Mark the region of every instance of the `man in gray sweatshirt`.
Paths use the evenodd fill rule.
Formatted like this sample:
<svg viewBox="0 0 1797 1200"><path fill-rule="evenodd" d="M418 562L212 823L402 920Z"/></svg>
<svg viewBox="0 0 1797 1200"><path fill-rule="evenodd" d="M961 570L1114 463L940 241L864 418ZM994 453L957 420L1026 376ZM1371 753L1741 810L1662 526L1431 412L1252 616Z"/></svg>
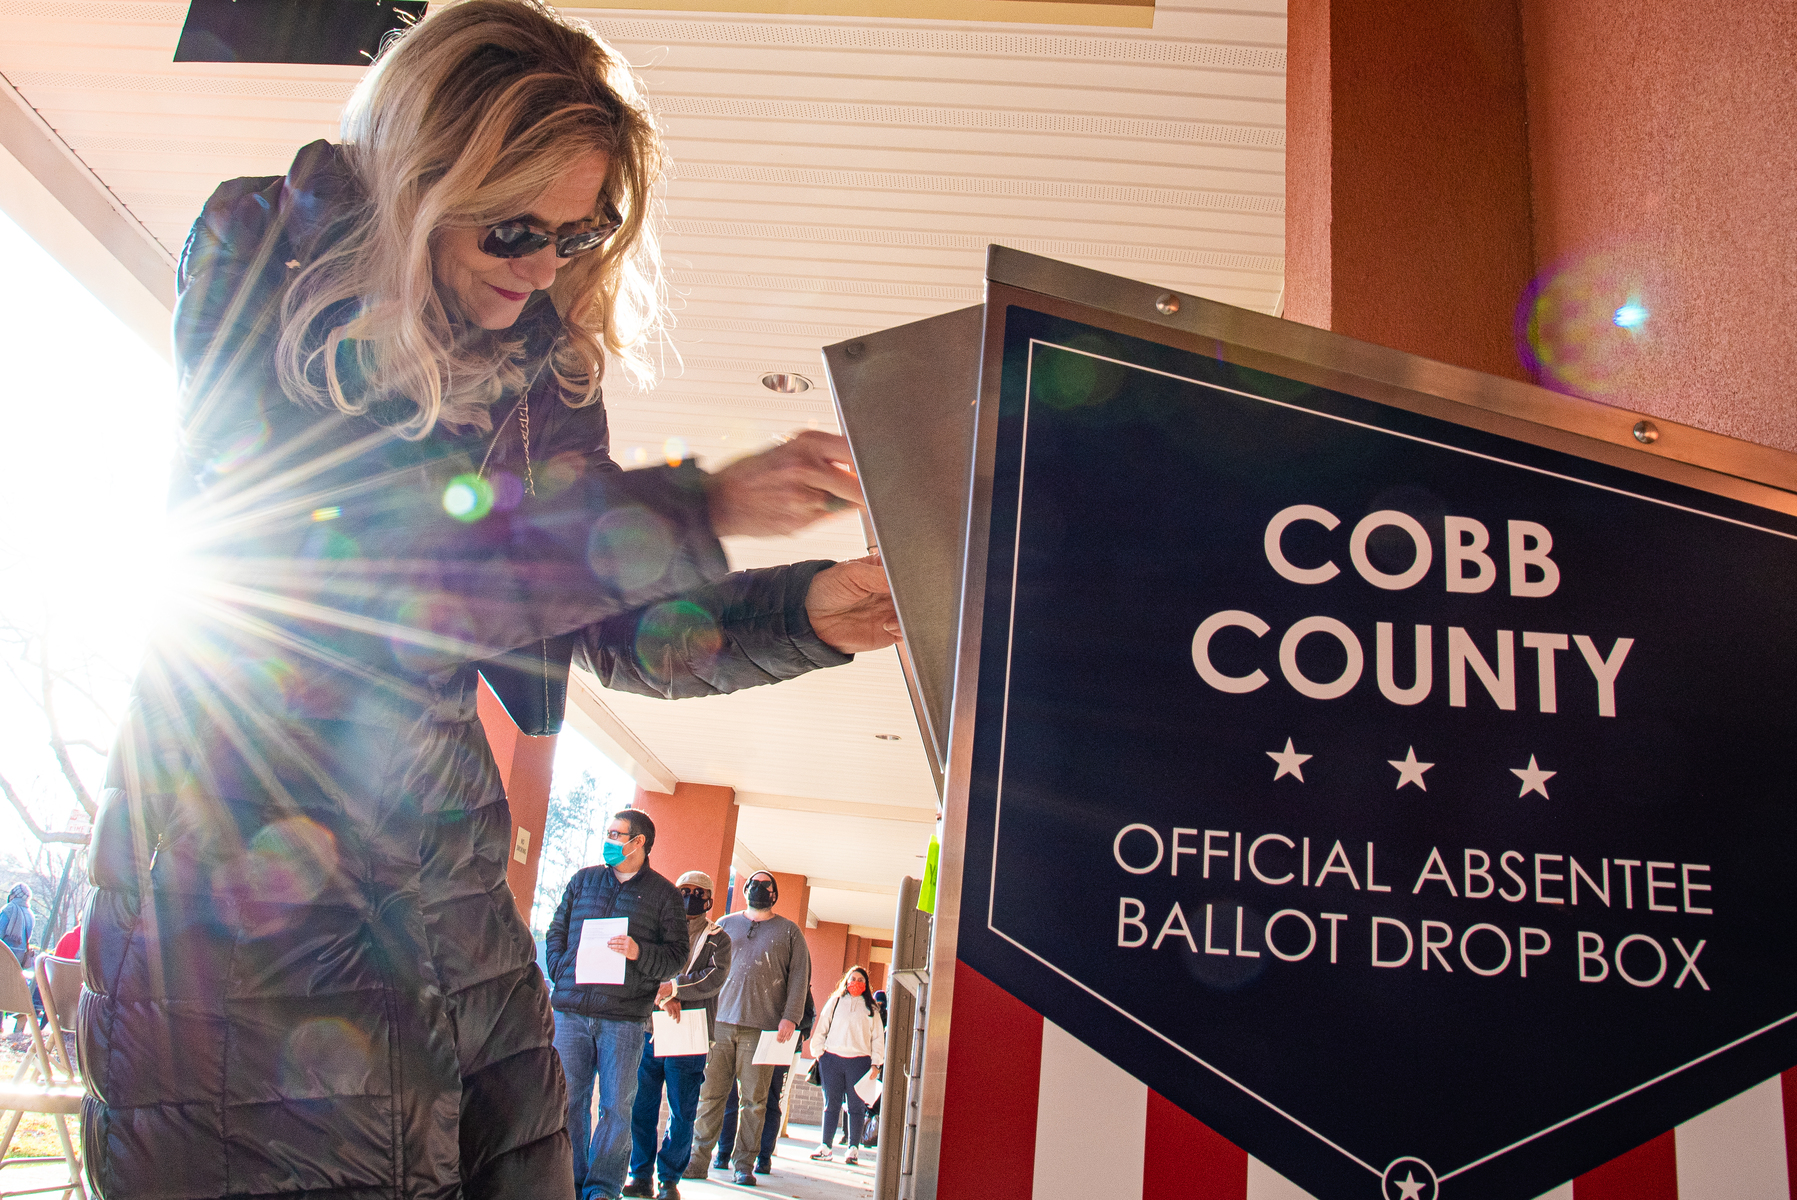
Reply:
<svg viewBox="0 0 1797 1200"><path fill-rule="evenodd" d="M776 1031L779 1042L791 1044L804 1011L810 972L809 952L800 926L773 911L779 889L771 873L763 871L751 875L745 885L746 911L729 914L718 923L729 936L732 949L729 973L718 999L716 1026L700 1098L693 1153L695 1163L707 1163L721 1131L726 1098L734 1081L739 1089L739 1118L732 1156L733 1182L740 1186L755 1186L754 1163L761 1144L769 1082L775 1067L751 1062L763 1031Z"/></svg>

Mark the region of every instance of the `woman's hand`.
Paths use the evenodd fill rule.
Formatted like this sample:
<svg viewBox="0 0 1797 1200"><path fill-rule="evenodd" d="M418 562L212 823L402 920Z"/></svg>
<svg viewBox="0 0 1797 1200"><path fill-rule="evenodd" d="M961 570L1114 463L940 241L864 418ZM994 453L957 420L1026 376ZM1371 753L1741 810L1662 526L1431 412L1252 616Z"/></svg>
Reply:
<svg viewBox="0 0 1797 1200"><path fill-rule="evenodd" d="M710 521L716 535L770 536L792 534L824 516L864 502L859 483L848 464L852 461L845 437L808 430L771 449L733 463L707 478L706 488Z"/></svg>
<svg viewBox="0 0 1797 1200"><path fill-rule="evenodd" d="M901 636L888 580L878 555L841 562L815 575L806 596L807 615L818 638L844 655L875 650L894 644Z"/></svg>

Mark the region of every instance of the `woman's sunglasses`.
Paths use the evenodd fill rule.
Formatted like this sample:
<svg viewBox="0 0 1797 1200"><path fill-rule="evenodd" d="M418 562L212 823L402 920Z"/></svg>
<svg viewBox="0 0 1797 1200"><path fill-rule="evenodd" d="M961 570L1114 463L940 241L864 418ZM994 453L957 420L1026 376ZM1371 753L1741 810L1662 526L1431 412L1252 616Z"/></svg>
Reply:
<svg viewBox="0 0 1797 1200"><path fill-rule="evenodd" d="M557 257L565 259L586 253L603 245L622 225L621 215L611 200L606 199L598 223L589 229L559 237L535 229L521 218L491 226L480 244L481 251L490 256L503 259L522 258L536 253L554 243Z"/></svg>

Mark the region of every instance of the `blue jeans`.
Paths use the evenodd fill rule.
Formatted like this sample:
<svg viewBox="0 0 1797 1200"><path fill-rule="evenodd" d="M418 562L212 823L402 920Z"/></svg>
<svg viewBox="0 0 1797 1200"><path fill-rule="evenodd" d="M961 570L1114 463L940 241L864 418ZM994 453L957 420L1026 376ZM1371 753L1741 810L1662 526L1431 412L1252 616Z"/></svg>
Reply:
<svg viewBox="0 0 1797 1200"><path fill-rule="evenodd" d="M648 1177L653 1162L657 1177L664 1183L678 1183L691 1158L693 1128L707 1056L702 1054L656 1057L651 1035L645 1034L631 1124L632 1138L628 1175L639 1180ZM664 1082L671 1116L659 1153L655 1145Z"/></svg>
<svg viewBox="0 0 1797 1200"><path fill-rule="evenodd" d="M620 1194L630 1154L630 1120L644 1040L644 1022L587 1017L558 1011L554 1013L555 1044L568 1085L568 1130L572 1146L576 1200L611 1200ZM595 1081L600 1095L596 1120L590 1119Z"/></svg>

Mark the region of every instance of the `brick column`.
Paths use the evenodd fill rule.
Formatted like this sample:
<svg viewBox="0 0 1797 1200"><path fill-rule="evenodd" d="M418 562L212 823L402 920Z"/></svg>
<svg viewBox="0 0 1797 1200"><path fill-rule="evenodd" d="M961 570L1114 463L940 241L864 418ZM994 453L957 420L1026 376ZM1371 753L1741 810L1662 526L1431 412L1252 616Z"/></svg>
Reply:
<svg viewBox="0 0 1797 1200"><path fill-rule="evenodd" d="M821 922L816 928L804 930L812 961L811 989L814 1003L819 1010L847 968L846 947L849 936L847 923Z"/></svg>
<svg viewBox="0 0 1797 1200"><path fill-rule="evenodd" d="M483 680L477 694L477 711L504 785L513 826L508 848L507 879L517 907L528 925L533 902L549 799L556 736L534 737L522 734ZM519 830L525 830L529 842L524 862L517 861Z"/></svg>
<svg viewBox="0 0 1797 1200"><path fill-rule="evenodd" d="M671 881L690 870L702 870L711 875L714 883L713 919L724 915L724 900L734 848L738 812L733 789L726 787L679 782L673 795L637 789L631 805L647 813L656 825L656 842L650 858L653 868Z"/></svg>
<svg viewBox="0 0 1797 1200"><path fill-rule="evenodd" d="M1287 133L1287 259L1285 317L1363 340L1494 374L1528 379L1515 347L1513 318L1533 271L1529 150L1525 121L1525 83L1521 18L1514 0L1291 0L1288 18Z"/></svg>

